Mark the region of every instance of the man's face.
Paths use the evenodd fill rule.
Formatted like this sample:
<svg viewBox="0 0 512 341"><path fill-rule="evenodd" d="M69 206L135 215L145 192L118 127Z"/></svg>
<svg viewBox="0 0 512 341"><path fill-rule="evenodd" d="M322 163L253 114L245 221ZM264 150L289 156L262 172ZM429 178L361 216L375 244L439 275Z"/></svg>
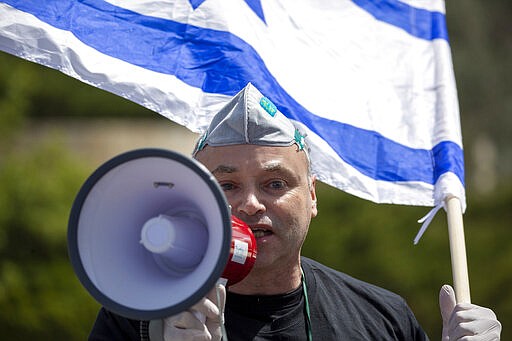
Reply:
<svg viewBox="0 0 512 341"><path fill-rule="evenodd" d="M250 145L234 145L218 147L207 146L197 154L196 158L212 172L221 186L232 209L232 214L246 222L252 229L257 241L258 253L255 268L261 269L271 266L289 266L297 262L303 242L306 236L311 218L317 215L314 177L309 176L305 152L298 152L295 145L287 147L277 147Z"/></svg>

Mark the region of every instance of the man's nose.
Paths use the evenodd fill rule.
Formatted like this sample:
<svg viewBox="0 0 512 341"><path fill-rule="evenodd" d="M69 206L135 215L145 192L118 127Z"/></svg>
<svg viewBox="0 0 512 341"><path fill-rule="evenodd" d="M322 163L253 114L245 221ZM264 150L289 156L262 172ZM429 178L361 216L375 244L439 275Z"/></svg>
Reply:
<svg viewBox="0 0 512 341"><path fill-rule="evenodd" d="M243 193L238 206L238 212L251 216L264 212L266 209L265 205L263 204L261 200L258 196L255 190L248 190Z"/></svg>

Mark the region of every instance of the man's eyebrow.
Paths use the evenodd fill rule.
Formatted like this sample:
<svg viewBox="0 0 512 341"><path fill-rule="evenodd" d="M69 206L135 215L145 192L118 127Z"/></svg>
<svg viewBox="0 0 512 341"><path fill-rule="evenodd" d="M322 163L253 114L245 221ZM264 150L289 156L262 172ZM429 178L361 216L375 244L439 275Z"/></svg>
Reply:
<svg viewBox="0 0 512 341"><path fill-rule="evenodd" d="M237 171L237 168L232 166L222 165L218 165L212 172L212 174L232 173L233 173Z"/></svg>
<svg viewBox="0 0 512 341"><path fill-rule="evenodd" d="M283 170L281 163L277 162L270 162L266 164L265 164L263 169L270 172Z"/></svg>
<svg viewBox="0 0 512 341"><path fill-rule="evenodd" d="M296 177L298 175L296 173L286 166L287 165L280 162L276 161L274 162L270 162L266 164L263 166L263 170L270 173L274 172L282 174L286 174L290 176Z"/></svg>
<svg viewBox="0 0 512 341"><path fill-rule="evenodd" d="M288 168L283 166L284 165L277 161L275 162L270 162L266 164L262 167L265 172L286 172L293 173ZM210 172L215 175L218 174L226 174L238 172L239 170L238 168L234 166L224 165L218 165L214 170Z"/></svg>

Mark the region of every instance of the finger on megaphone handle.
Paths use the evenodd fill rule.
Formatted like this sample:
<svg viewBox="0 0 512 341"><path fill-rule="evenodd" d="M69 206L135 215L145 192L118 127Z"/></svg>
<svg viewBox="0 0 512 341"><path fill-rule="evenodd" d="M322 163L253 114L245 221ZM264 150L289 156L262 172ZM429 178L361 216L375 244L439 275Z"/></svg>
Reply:
<svg viewBox="0 0 512 341"><path fill-rule="evenodd" d="M227 293L226 290L226 280L222 280L224 281L218 283L216 287L216 301L220 311L220 323L224 325L224 312L226 300Z"/></svg>
<svg viewBox="0 0 512 341"><path fill-rule="evenodd" d="M211 335L205 324L198 320L190 310L187 310L175 315L163 319L163 328L162 332L163 336L163 340L167 341L176 340L188 341L211 340ZM155 338L155 340L160 340L159 338ZM152 336L151 339L153 341Z"/></svg>
<svg viewBox="0 0 512 341"><path fill-rule="evenodd" d="M187 310L182 312L164 319L164 326L181 329L189 329L204 330L204 322L203 322L195 316L194 312L190 310Z"/></svg>
<svg viewBox="0 0 512 341"><path fill-rule="evenodd" d="M203 313L196 310L191 310L192 314L202 323L206 323L206 317Z"/></svg>
<svg viewBox="0 0 512 341"><path fill-rule="evenodd" d="M226 340L222 337L227 335L226 331L224 327L224 307L226 299L226 287L222 284L217 284L214 290L208 294L209 299L216 303L220 313L213 318L208 318L206 321L206 326L212 337L212 340Z"/></svg>
<svg viewBox="0 0 512 341"><path fill-rule="evenodd" d="M164 340L220 340L222 336L221 325L223 322L222 312L224 307L226 294L224 286L217 284L208 294L187 310L175 315L163 319L164 324L163 329ZM217 306L216 302L220 302L222 305Z"/></svg>
<svg viewBox="0 0 512 341"><path fill-rule="evenodd" d="M224 309L226 294L226 290L224 285L218 284L213 288L212 288L208 294L197 303L190 308L190 309L197 318L204 323L207 320L211 320L217 322L221 322L222 313Z"/></svg>

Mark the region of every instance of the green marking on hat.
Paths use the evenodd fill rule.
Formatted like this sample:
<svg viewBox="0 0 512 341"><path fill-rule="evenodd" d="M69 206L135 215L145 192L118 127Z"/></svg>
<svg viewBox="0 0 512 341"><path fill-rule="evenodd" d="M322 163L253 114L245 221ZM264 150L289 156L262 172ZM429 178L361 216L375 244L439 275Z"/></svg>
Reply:
<svg viewBox="0 0 512 341"><path fill-rule="evenodd" d="M203 149L205 145L206 140L208 136L208 132L206 130L206 132L202 134L202 135L197 143L196 149L194 153L194 154Z"/></svg>
<svg viewBox="0 0 512 341"><path fill-rule="evenodd" d="M294 138L295 141L299 147L299 150L303 150L304 148L305 142L304 140L305 136L300 133L298 129L295 129Z"/></svg>
<svg viewBox="0 0 512 341"><path fill-rule="evenodd" d="M259 102L261 107L269 114L273 117L274 117L277 111L277 107L267 98L266 97L262 97Z"/></svg>

